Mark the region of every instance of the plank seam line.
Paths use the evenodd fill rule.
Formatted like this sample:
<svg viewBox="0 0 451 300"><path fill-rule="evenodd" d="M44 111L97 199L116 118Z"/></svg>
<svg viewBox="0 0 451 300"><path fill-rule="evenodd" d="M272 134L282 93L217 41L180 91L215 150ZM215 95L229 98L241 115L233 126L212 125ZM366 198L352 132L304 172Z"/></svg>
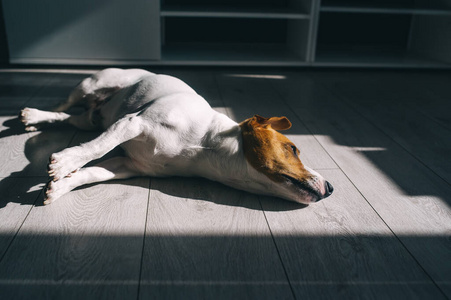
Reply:
<svg viewBox="0 0 451 300"><path fill-rule="evenodd" d="M295 293L289 277L285 266L282 259L279 249L275 240L274 235L272 231L265 212L261 203L261 199L258 199L263 215L269 231L279 259L287 281L294 299L296 299ZM232 120L232 114L230 110L226 105L224 101L223 95L219 84L218 79L219 74L220 73L216 72L212 74L220 97L222 99L220 99L226 109L228 115Z"/></svg>
<svg viewBox="0 0 451 300"><path fill-rule="evenodd" d="M416 111L421 114L425 117L429 119L429 120L433 122L437 125L448 131L451 131L451 128L443 124L437 120L428 113L427 113L415 108L412 108Z"/></svg>
<svg viewBox="0 0 451 300"><path fill-rule="evenodd" d="M144 258L145 244L146 238L147 226L149 211L149 207L151 192L151 180L153 180L149 177L148 189L148 193L146 211L146 216L144 225L143 242L141 253L141 257L139 274L137 292L137 299L141 298L140 297L141 288L142 270L143 272Z"/></svg>
<svg viewBox="0 0 451 300"><path fill-rule="evenodd" d="M26 220L30 214L33 208L34 208L37 201L41 196L41 195L43 192L43 190L41 189L34 201L31 205L29 210L19 227L16 231L13 237L3 253L0 258L0 263L1 263L8 252L14 241L18 235Z"/></svg>
<svg viewBox="0 0 451 300"><path fill-rule="evenodd" d="M217 77L220 75L216 72L211 72L211 76L213 77L215 84L217 90L222 104L226 111L227 115L230 119L234 119L232 117L233 115L230 109L226 104L224 100L223 94L222 94L220 86Z"/></svg>
<svg viewBox="0 0 451 300"><path fill-rule="evenodd" d="M281 264L286 278L290 288L291 292L293 296L293 299L296 299L296 296L290 279L284 263L278 247L273 233L270 226L269 222L267 218L265 210L264 210L260 199L258 199L260 206L261 209L271 235L272 240L276 250L279 260Z"/></svg>
<svg viewBox="0 0 451 300"><path fill-rule="evenodd" d="M449 131L451 131L451 128L443 124L430 115L430 114L417 110L418 111L429 118L429 119L433 121L437 124ZM427 87L427 90L431 92L433 94L439 98L445 100L443 101L447 101L446 97L444 97L436 92L433 88L429 87Z"/></svg>
<svg viewBox="0 0 451 300"><path fill-rule="evenodd" d="M317 139L308 126L304 123L300 117L292 107L288 104L283 96L279 92L273 84L271 85L276 91L280 98L295 114L299 120L307 129L314 137L327 154L329 155L334 162L339 167L342 172L358 192L368 204L371 208L381 220L387 227L393 235L412 258L418 266L431 281L446 299L449 299L444 291L440 287L437 283L431 276L408 248L402 241L399 237L393 230L386 222L383 218L358 188L354 183L348 176L341 168L340 166L334 159L330 154L324 147ZM343 103L344 102L341 98L336 96L329 88L321 84L319 84L327 90L332 93L332 95L339 101ZM348 106L345 102L344 104ZM367 120L364 118L365 122Z"/></svg>

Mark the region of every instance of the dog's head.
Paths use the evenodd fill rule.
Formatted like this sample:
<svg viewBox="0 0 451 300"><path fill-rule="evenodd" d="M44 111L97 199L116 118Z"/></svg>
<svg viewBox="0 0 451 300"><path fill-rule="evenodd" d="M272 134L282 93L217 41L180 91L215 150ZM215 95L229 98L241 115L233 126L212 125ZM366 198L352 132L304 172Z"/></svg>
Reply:
<svg viewBox="0 0 451 300"><path fill-rule="evenodd" d="M247 161L253 169L251 179L259 181L264 187L263 193L272 195L300 203L307 204L318 201L329 196L333 190L332 185L324 179L321 175L309 168L303 165L299 157L299 149L285 136L277 131L289 129L292 123L285 117L278 117L266 118L256 115L255 116L240 123L242 133L244 153Z"/></svg>

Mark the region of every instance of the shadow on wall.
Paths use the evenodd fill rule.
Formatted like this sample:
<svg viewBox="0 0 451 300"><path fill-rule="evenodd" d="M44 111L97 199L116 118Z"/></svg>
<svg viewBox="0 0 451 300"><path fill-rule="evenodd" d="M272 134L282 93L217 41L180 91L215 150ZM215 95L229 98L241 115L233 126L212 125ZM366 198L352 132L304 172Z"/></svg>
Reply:
<svg viewBox="0 0 451 300"><path fill-rule="evenodd" d="M25 4L12 0L3 0L3 7L11 61L15 63L58 63L73 63L82 61L86 64L96 63L93 60L149 60L158 59L160 55L160 44L151 42L159 37L158 1L136 1L130 3L119 0L101 0L95 1L83 0L71 1L43 0L38 2L30 1Z"/></svg>
<svg viewBox="0 0 451 300"><path fill-rule="evenodd" d="M13 35L10 39L10 48L14 49L14 55L28 57L30 53L35 53L43 50L41 44L46 43L52 43L54 39L69 27L79 26L77 24L84 20L89 19L108 5L108 1L104 0L91 2L80 5L80 3L67 1L63 2L55 0L45 0L38 3L30 2L19 9L13 1L8 0L3 2L3 10L11 14L16 13L21 15L7 15L8 25L12 27L7 29L18 31L21 33L19 39ZM36 20L35 16L36 12L42 13L43 18L39 24L34 29L29 26L33 24L24 23L24 20ZM72 45L53 45L56 47L67 47ZM47 14L47 22L43 22ZM28 26L27 30L22 26ZM86 27L85 30L90 30Z"/></svg>
<svg viewBox="0 0 451 300"><path fill-rule="evenodd" d="M2 4L0 1L0 66L5 66L9 64L9 54L7 44L7 39L5 27L4 17Z"/></svg>

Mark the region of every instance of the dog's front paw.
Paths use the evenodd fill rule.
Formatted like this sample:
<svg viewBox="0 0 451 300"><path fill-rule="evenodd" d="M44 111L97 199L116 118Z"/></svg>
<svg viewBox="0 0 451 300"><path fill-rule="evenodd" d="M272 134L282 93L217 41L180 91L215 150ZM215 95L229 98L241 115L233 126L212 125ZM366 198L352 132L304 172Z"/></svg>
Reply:
<svg viewBox="0 0 451 300"><path fill-rule="evenodd" d="M19 115L19 118L21 122L25 125L25 130L30 131L34 131L38 130L38 126L32 126L37 124L41 121L39 115L41 111L37 109L31 108L26 108L22 109Z"/></svg>
<svg viewBox="0 0 451 300"><path fill-rule="evenodd" d="M55 153L50 156L48 167L48 173L51 178L52 176L52 181L57 181L61 179L66 177L70 177L72 173L77 171L82 165L80 165L76 162L78 161L77 157L69 154L70 149L66 149L58 153Z"/></svg>

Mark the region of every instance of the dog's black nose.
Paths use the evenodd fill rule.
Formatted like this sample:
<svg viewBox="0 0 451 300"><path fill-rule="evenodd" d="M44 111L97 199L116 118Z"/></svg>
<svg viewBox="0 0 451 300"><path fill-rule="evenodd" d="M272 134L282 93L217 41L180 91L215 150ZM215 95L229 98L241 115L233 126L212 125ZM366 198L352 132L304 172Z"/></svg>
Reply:
<svg viewBox="0 0 451 300"><path fill-rule="evenodd" d="M325 187L326 190L325 197L331 196L330 195L333 193L334 189L332 185L327 181L326 180Z"/></svg>

